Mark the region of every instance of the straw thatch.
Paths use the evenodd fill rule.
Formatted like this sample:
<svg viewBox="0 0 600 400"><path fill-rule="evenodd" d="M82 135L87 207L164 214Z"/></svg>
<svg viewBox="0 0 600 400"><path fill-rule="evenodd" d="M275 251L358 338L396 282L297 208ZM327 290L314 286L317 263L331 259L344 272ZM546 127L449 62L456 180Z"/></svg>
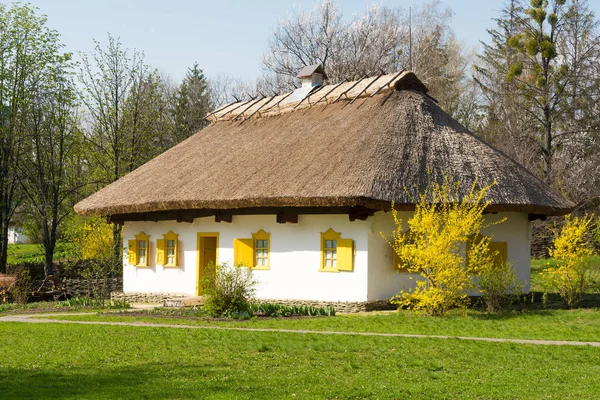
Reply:
<svg viewBox="0 0 600 400"><path fill-rule="evenodd" d="M273 207L342 207L361 206L376 209L388 209L392 200L401 208L408 209L415 207L406 189L415 193L425 188L429 179L440 180L444 174L459 180L466 186L477 179L480 184L498 183L489 191L490 211L520 211L534 214L559 215L570 211L573 204L550 190L546 185L519 165L472 134L444 113L434 101L426 95L426 89L412 73L404 73L382 88L395 75L380 78L362 97L351 104L350 100L361 90L358 85L339 101L333 102L343 90L341 86L319 104L313 103L336 86L326 86L313 96L312 106L305 100L300 108L293 104L284 104L262 115L255 108L246 110L243 117L232 122L230 116L242 111L246 106L228 114L237 104L226 107L212 116L215 123L76 205L74 210L83 215L107 215L149 213L161 211L204 209L219 210ZM355 83L344 83L346 89ZM369 81L361 82L363 89Z"/></svg>

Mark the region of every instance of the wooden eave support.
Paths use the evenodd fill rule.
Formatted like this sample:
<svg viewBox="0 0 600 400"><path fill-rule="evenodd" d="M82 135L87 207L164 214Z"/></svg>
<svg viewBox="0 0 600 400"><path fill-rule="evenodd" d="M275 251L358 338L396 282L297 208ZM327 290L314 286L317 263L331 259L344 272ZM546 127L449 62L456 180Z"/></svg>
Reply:
<svg viewBox="0 0 600 400"><path fill-rule="evenodd" d="M185 218L182 216L181 212L178 212L177 215L176 222L178 223L185 222L189 223L193 223L194 220L193 219Z"/></svg>
<svg viewBox="0 0 600 400"><path fill-rule="evenodd" d="M219 223L222 222L232 223L232 215L230 214L222 214L218 213L216 214L215 215L215 222Z"/></svg>
<svg viewBox="0 0 600 400"><path fill-rule="evenodd" d="M369 217L373 216L377 210L364 207L360 206L356 206L358 207L352 207L349 212L349 220L351 221L360 220L364 221Z"/></svg>
<svg viewBox="0 0 600 400"><path fill-rule="evenodd" d="M276 222L281 224L288 223L298 223L298 214L277 214L276 217Z"/></svg>

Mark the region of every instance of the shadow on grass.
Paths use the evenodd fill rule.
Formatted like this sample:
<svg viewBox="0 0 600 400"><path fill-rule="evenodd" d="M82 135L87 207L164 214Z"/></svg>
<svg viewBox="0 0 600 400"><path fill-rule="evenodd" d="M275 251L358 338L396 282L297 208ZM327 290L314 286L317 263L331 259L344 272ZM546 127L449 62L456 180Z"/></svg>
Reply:
<svg viewBox="0 0 600 400"><path fill-rule="evenodd" d="M174 398L269 398L272 394L268 387L262 388L258 385L249 386L247 382L237 381L228 365L219 364L211 365L184 365L148 363L133 366L121 367L97 366L82 366L80 370L72 366L51 368L39 366L28 368L4 368L0 370L0 397L7 399L42 399L87 398L125 399Z"/></svg>

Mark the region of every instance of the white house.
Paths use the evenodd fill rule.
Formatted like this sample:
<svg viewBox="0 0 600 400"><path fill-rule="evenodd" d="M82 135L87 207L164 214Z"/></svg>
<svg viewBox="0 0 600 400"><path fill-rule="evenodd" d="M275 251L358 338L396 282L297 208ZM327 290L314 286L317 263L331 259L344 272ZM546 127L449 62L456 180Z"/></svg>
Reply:
<svg viewBox="0 0 600 400"><path fill-rule="evenodd" d="M379 233L394 230L390 209L392 200L405 221L415 208L412 200L431 180L440 181L444 175L454 177L468 187L476 178L482 186L497 181L487 195L492 204L486 209L488 221L506 217L507 221L481 233L492 236L493 247L515 266L519 278L528 283L530 267L530 220L568 213L574 205L555 193L523 167L478 138L443 112L412 72L402 72L333 85L321 85L321 78L301 78L312 85L307 93L292 93L230 104L209 115L212 125L74 206L79 215L107 215L112 221L124 224L124 291L199 294L203 271L211 261L249 264L260 283L257 297L264 299L314 300L332 302L368 302L386 299L415 284L407 272L397 269L392 249ZM309 68L314 73L324 75L322 68Z"/></svg>
<svg viewBox="0 0 600 400"><path fill-rule="evenodd" d="M22 244L27 243L29 242L29 238L25 235L17 228L13 226L9 226L8 231L8 244Z"/></svg>

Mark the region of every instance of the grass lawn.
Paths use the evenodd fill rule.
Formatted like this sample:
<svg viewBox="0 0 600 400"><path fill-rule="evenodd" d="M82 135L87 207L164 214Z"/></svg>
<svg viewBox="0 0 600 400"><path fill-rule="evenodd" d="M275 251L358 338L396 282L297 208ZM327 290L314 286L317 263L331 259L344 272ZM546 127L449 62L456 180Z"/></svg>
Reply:
<svg viewBox="0 0 600 400"><path fill-rule="evenodd" d="M27 262L43 262L45 257L44 248L38 244L8 244L8 253L7 264L17 264ZM59 260L68 259L73 247L72 243L57 242L54 255L55 260Z"/></svg>
<svg viewBox="0 0 600 400"><path fill-rule="evenodd" d="M0 327L2 366L0 370L0 388L3 398L161 399L165 398L264 399L296 398L301 399L411 399L586 399L597 398L600 391L600 349L575 346L540 346L504 343L485 343L454 340L314 335L283 333L200 330L140 327L2 323Z"/></svg>
<svg viewBox="0 0 600 400"><path fill-rule="evenodd" d="M415 315L409 311L338 315L334 317L302 318L295 319L285 318L266 318L235 321L237 320L218 321L201 317L189 317L183 318L146 312L140 312L133 315L127 312L94 314L79 316L58 316L53 319L93 321L145 322L191 325L312 330L421 334L459 336L584 341L600 341L600 309L579 309L577 310L538 310L506 312L494 315L474 311L465 316L456 315L439 318Z"/></svg>

